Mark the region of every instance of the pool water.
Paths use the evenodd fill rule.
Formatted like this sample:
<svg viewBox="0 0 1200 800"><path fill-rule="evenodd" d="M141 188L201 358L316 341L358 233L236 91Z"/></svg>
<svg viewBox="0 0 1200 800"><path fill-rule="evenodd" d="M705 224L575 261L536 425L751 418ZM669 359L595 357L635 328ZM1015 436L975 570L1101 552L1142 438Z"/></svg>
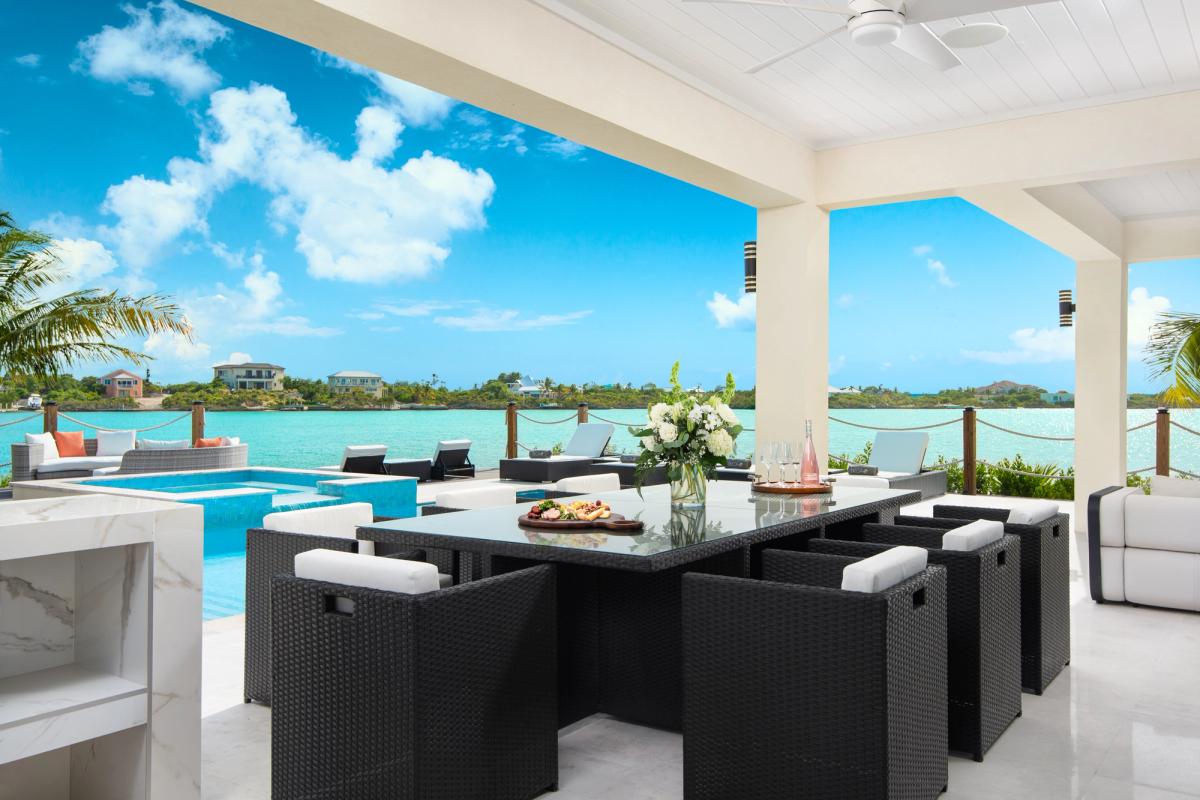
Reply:
<svg viewBox="0 0 1200 800"><path fill-rule="evenodd" d="M376 515L392 517L416 516L416 480L345 480L354 477L341 474L254 468L200 473L164 473L79 481L83 484L163 494L164 500L197 504L204 507L204 559L203 614L205 620L244 613L246 530L262 525L264 516L271 513L353 502L370 502Z"/></svg>

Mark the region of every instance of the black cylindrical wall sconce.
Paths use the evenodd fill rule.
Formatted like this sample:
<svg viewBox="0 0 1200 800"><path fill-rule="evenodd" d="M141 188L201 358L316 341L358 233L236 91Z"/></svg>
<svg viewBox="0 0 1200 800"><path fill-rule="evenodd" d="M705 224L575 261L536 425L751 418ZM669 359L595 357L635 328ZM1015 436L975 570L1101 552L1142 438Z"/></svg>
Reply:
<svg viewBox="0 0 1200 800"><path fill-rule="evenodd" d="M1072 290L1068 289L1059 291L1059 321L1060 327L1073 327L1073 315L1076 310L1076 306L1073 302L1072 295Z"/></svg>
<svg viewBox="0 0 1200 800"><path fill-rule="evenodd" d="M756 293L757 284L756 279L757 245L756 241L749 241L744 243L744 259L745 279L744 288L746 294Z"/></svg>

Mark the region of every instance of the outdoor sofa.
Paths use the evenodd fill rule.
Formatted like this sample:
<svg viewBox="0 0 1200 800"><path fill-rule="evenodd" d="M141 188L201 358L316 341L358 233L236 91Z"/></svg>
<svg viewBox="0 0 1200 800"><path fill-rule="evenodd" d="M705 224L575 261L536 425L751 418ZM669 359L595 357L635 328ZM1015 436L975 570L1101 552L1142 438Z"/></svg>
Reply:
<svg viewBox="0 0 1200 800"><path fill-rule="evenodd" d="M248 445L240 443L211 447L190 447L182 440L172 447L143 447L144 442L139 440L134 448L117 455L97 455L98 443L96 439L84 439L85 456L46 459L45 445L22 442L11 444L12 482L37 480L160 472L239 468L248 467Z"/></svg>
<svg viewBox="0 0 1200 800"><path fill-rule="evenodd" d="M577 426L562 454L543 458L508 458L500 460L500 479L529 482L554 482L564 478L590 474L593 464L600 461L614 430L614 425L607 423L582 423Z"/></svg>
<svg viewBox="0 0 1200 800"><path fill-rule="evenodd" d="M1151 494L1147 496L1139 489L1113 486L1091 494L1088 503L1088 563L1090 596L1097 602L1122 602L1200 612L1200 538L1197 520L1200 516L1200 482L1154 475L1151 479Z"/></svg>
<svg viewBox="0 0 1200 800"><path fill-rule="evenodd" d="M829 479L843 486L848 486L921 491L923 500L946 495L948 478L945 470L925 470L923 464L929 441L929 433L909 431L881 431L876 434L867 466L876 467L878 471L876 475L850 475L847 470L831 470Z"/></svg>

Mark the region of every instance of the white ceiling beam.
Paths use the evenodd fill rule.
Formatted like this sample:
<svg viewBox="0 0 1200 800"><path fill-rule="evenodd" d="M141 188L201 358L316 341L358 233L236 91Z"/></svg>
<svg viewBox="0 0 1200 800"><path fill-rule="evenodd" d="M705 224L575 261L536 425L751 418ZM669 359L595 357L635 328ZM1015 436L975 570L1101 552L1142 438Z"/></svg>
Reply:
<svg viewBox="0 0 1200 800"><path fill-rule="evenodd" d="M1078 182L1165 169L1200 166L1200 91L1192 91L1023 118L822 151L816 156L818 203L829 209L913 199L964 194L980 187L1014 186L1024 188Z"/></svg>
<svg viewBox="0 0 1200 800"><path fill-rule="evenodd" d="M1010 186L986 187L961 192L963 198L1076 261L1092 261L1123 257L1124 247L1122 222L1081 186L1071 184L1028 190Z"/></svg>
<svg viewBox="0 0 1200 800"><path fill-rule="evenodd" d="M1127 221L1124 226L1124 237L1127 260L1132 264L1152 261L1200 258L1200 213L1179 216L1134 220Z"/></svg>
<svg viewBox="0 0 1200 800"><path fill-rule="evenodd" d="M392 75L760 208L813 200L813 153L805 146L527 0L197 0L199 5Z"/></svg>

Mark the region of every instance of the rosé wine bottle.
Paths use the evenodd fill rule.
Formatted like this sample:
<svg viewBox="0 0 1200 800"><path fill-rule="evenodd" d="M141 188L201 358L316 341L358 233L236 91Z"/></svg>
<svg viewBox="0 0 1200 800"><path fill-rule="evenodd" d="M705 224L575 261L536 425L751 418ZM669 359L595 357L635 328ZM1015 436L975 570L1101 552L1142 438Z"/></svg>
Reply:
<svg viewBox="0 0 1200 800"><path fill-rule="evenodd" d="M806 428L801 467L801 473L800 477L802 485L809 486L820 485L820 472L815 448L812 437L812 422L809 418L806 422Z"/></svg>

